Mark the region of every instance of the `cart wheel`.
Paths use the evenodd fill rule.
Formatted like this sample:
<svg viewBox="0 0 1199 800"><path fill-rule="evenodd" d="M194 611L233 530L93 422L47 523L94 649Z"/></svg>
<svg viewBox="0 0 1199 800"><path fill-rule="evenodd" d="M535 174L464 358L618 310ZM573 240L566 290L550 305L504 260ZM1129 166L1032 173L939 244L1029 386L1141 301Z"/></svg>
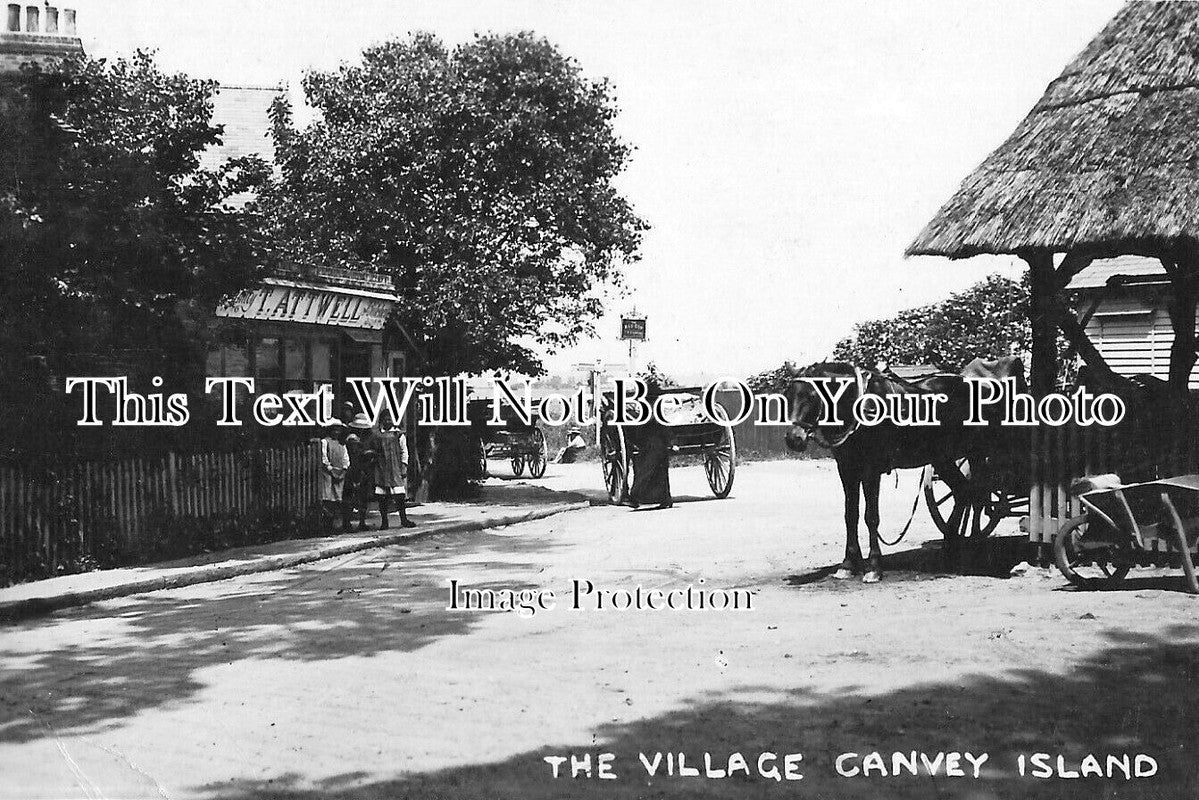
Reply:
<svg viewBox="0 0 1199 800"><path fill-rule="evenodd" d="M984 538L994 531L1002 519L1009 515L1010 499L1007 495L993 488L983 476L974 474L968 459L959 459L956 463L958 474L954 476L934 475L924 489L925 500L934 524L943 535L948 537L957 534L973 537ZM956 492L951 483L957 483L959 488ZM953 481L946 481L945 477L952 477Z"/></svg>
<svg viewBox="0 0 1199 800"><path fill-rule="evenodd" d="M716 497L722 499L728 497L733 485L736 466L736 447L732 427L721 425L721 438L718 444L705 450L703 454L705 473L710 487ZM717 405L715 414L718 418L727 421L727 414L721 406Z"/></svg>
<svg viewBox="0 0 1199 800"><path fill-rule="evenodd" d="M1069 520L1060 528L1054 540L1054 559L1059 569L1069 582L1082 589L1092 590L1111 587L1120 582L1129 572L1131 565L1121 563L1116 557L1116 545L1106 548L1084 548L1081 544L1087 530L1088 520L1087 515L1080 515Z"/></svg>
<svg viewBox="0 0 1199 800"><path fill-rule="evenodd" d="M536 451L526 456L531 478L538 479L544 476L548 462L548 453L547 444L544 432L539 428L535 428L533 434L533 441Z"/></svg>
<svg viewBox="0 0 1199 800"><path fill-rule="evenodd" d="M516 456L511 459L511 466L514 476L519 477L523 475L525 468L525 456Z"/></svg>
<svg viewBox="0 0 1199 800"><path fill-rule="evenodd" d="M611 503L620 504L626 500L631 485L632 465L623 428L613 425L602 426L600 438L601 461L606 489Z"/></svg>

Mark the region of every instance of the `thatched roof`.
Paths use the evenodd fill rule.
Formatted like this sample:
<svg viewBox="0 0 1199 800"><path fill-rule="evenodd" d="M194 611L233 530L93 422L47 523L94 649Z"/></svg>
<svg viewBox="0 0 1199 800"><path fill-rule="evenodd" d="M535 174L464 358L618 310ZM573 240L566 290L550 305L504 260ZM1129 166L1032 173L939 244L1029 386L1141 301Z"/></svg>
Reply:
<svg viewBox="0 0 1199 800"><path fill-rule="evenodd" d="M1199 4L1187 2L1134 2L1128 3L1049 87L1042 98L1009 138L968 177L907 250L907 255L941 255L957 258L986 253L1007 254L1039 249L1062 252L1081 246L1097 246L1112 252L1154 252L1158 247L1182 240L1199 241Z"/></svg>

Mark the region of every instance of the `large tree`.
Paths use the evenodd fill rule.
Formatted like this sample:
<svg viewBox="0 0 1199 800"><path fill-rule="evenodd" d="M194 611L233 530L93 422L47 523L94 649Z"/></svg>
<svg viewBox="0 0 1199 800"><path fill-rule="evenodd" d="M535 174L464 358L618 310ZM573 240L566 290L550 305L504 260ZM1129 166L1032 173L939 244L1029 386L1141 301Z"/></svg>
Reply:
<svg viewBox="0 0 1199 800"><path fill-rule="evenodd" d="M365 50L360 63L306 75L303 85L307 102L318 114L308 126L296 128L286 102L275 107L276 159L281 171L277 183L261 197L261 209L272 222L285 255L297 261L390 273L400 299L396 316L415 341L429 374L505 370L539 374L542 366L529 344L534 339L551 349L569 344L588 331L602 308L602 288L620 281L620 267L636 259L643 225L613 183L629 160L630 150L612 131L617 108L607 81L584 78L578 65L543 38L527 34L479 36L450 50L432 35L420 34Z"/></svg>
<svg viewBox="0 0 1199 800"><path fill-rule="evenodd" d="M50 66L30 68L0 81L0 366L9 368L39 354L66 371L79 372L118 363L133 372L186 380L203 364L194 356L197 329L222 298L252 284L265 261L253 216L226 201L265 177L265 164L258 159L240 159L213 170L200 168L200 153L220 141L221 128L212 124L212 83L160 71L150 54L140 52L131 58L107 61L78 56Z"/></svg>

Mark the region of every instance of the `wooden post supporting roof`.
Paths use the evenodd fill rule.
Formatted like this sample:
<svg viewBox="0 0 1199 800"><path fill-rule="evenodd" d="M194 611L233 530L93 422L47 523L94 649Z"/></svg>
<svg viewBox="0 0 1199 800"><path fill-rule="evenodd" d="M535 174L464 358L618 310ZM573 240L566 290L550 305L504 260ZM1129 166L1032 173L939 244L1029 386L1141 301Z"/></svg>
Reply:
<svg viewBox="0 0 1199 800"><path fill-rule="evenodd" d="M1053 307L1056 285L1052 253L1043 251L1024 256L1030 270L1030 285L1029 318L1031 329L1032 362L1030 369L1030 387L1035 395L1041 396L1054 390L1057 373L1057 357L1056 350L1057 328Z"/></svg>
<svg viewBox="0 0 1199 800"><path fill-rule="evenodd" d="M1173 391L1184 394L1188 391L1190 375L1196 361L1196 306L1199 299L1199 260L1195 256L1193 248L1179 248L1176 257L1164 257L1160 259L1170 279L1172 289L1168 305L1168 309L1174 336L1171 350L1168 382Z"/></svg>

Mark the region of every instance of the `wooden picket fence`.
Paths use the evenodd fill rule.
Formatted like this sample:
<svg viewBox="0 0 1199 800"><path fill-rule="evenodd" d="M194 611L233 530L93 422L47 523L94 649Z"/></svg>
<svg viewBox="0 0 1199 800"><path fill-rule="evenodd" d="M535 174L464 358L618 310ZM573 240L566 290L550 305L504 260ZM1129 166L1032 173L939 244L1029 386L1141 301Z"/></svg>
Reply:
<svg viewBox="0 0 1199 800"><path fill-rule="evenodd" d="M142 561L159 554L177 555L196 550L179 536L203 536L217 526L249 536L247 529L269 519L304 518L316 503L319 453L314 442L284 448L222 453L168 454L163 457L77 463L56 468L25 469L0 466L0 585L77 569L78 565L109 566Z"/></svg>
<svg viewBox="0 0 1199 800"><path fill-rule="evenodd" d="M1128 417L1115 427L1066 425L1060 427L1042 426L1032 429L1030 438L1029 507L1028 529L1030 542L1050 544L1061 525L1081 512L1081 504L1070 492L1071 483L1078 477L1108 473L1118 474L1126 482L1138 482L1194 472L1199 468L1199 448L1194 424L1176 423L1151 414Z"/></svg>

